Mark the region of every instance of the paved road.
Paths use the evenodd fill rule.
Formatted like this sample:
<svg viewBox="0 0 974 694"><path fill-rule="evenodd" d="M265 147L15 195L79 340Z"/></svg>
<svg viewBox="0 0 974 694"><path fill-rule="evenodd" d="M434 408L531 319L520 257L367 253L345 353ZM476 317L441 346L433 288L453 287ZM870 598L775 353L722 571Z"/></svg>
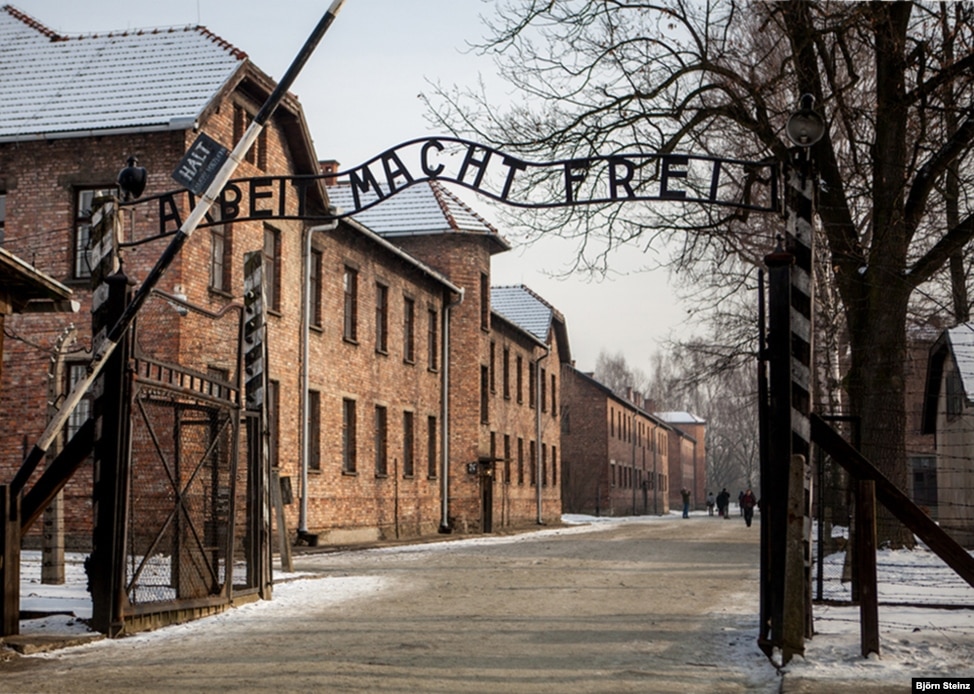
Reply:
<svg viewBox="0 0 974 694"><path fill-rule="evenodd" d="M139 636L59 652L53 659L23 658L0 665L0 692L128 692L266 691L287 692L778 692L781 678L756 647L758 529L736 521L696 517L548 531L521 536L297 557L295 567L338 581L355 582L371 576L369 594L332 603L310 597L298 604L239 610L206 626L206 620L175 636L142 640Z"/></svg>

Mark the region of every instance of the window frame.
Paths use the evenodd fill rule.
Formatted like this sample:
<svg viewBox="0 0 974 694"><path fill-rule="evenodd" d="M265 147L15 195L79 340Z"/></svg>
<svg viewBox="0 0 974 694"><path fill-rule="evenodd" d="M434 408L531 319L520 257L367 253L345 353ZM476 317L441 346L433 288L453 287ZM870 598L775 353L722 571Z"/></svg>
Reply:
<svg viewBox="0 0 974 694"><path fill-rule="evenodd" d="M265 224L263 228L263 247L265 298L268 310L279 314L281 310L281 283L282 269L281 246L281 231L271 225Z"/></svg>
<svg viewBox="0 0 974 694"><path fill-rule="evenodd" d="M342 473L348 475L357 475L357 414L356 410L357 402L351 398L342 398Z"/></svg>
<svg viewBox="0 0 974 694"><path fill-rule="evenodd" d="M433 371L438 371L439 365L439 319L438 312L435 308L429 307L427 313L428 320L427 333L428 370Z"/></svg>
<svg viewBox="0 0 974 694"><path fill-rule="evenodd" d="M357 344L358 340L358 269L346 264L343 273L343 339L348 342Z"/></svg>
<svg viewBox="0 0 974 694"><path fill-rule="evenodd" d="M323 251L316 249L312 249L310 261L310 290L309 294L310 306L310 327L321 329L323 326L323 304L322 300L323 286L322 278L323 260Z"/></svg>
<svg viewBox="0 0 974 694"><path fill-rule="evenodd" d="M415 364L416 360L415 337L415 300L409 296L403 296L403 362L410 364Z"/></svg>
<svg viewBox="0 0 974 694"><path fill-rule="evenodd" d="M403 468L403 478L413 478L415 474L415 413L409 410L403 410L403 438L402 442Z"/></svg>
<svg viewBox="0 0 974 694"><path fill-rule="evenodd" d="M309 389L308 396L307 429L308 455L308 471L321 472L321 392L313 389Z"/></svg>
<svg viewBox="0 0 974 694"><path fill-rule="evenodd" d="M81 281L90 280L94 269L91 265L90 252L92 221L94 199L101 196L114 194L114 188L103 186L95 185L93 186L77 186L73 188L74 204L74 219L72 227L72 247L71 270L70 276L73 281ZM88 207L84 209L85 197L89 196ZM86 266L82 269L82 260Z"/></svg>
<svg viewBox="0 0 974 694"><path fill-rule="evenodd" d="M437 424L437 417L433 415L427 415L427 475L428 479L436 479L438 475L437 440L437 435L438 431Z"/></svg>
<svg viewBox="0 0 974 694"><path fill-rule="evenodd" d="M388 408L382 405L376 404L374 410L374 442L375 464L375 476L382 478L388 477Z"/></svg>
<svg viewBox="0 0 974 694"><path fill-rule="evenodd" d="M375 285L375 349L377 353L384 354L388 354L389 322L389 286L382 282L376 280Z"/></svg>

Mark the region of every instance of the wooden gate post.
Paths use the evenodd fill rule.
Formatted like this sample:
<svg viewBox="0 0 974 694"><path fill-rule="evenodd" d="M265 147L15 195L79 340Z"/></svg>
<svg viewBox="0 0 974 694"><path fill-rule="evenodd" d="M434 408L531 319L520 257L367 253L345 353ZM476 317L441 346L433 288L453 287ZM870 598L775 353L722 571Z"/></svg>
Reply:
<svg viewBox="0 0 974 694"><path fill-rule="evenodd" d="M876 543L875 480L861 480L857 483L855 552L860 584L859 596L861 631L861 653L864 658L871 653L880 654L878 615L878 605Z"/></svg>
<svg viewBox="0 0 974 694"><path fill-rule="evenodd" d="M20 591L20 543L21 537L20 494L14 493L9 485L0 485L0 591L0 636L10 636L19 634Z"/></svg>
<svg viewBox="0 0 974 694"><path fill-rule="evenodd" d="M94 521L91 556L86 565L92 597L92 628L112 637L123 632L122 598L125 588L124 536L127 516L128 462L127 440L130 390L127 386L126 371L128 356L127 339L122 337L118 348L106 359L104 369L91 386L92 405L91 414L95 422L93 511ZM96 199L104 203L92 228L93 266L92 334L98 344L126 310L130 299L129 280L121 270L117 254L117 244L121 232L117 199Z"/></svg>

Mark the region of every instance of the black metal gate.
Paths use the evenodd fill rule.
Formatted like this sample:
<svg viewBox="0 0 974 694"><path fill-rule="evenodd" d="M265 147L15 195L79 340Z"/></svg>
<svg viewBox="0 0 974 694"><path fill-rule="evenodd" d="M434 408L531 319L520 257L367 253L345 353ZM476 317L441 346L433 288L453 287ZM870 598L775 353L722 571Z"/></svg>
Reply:
<svg viewBox="0 0 974 694"><path fill-rule="evenodd" d="M247 593L269 594L267 533L258 527L266 512L259 471L260 427L249 421L259 416L244 408L241 340L243 306L230 303L221 313L211 313L172 297L155 294L134 332L129 367L130 389L127 470L125 488L126 512L114 534L123 536L121 558L124 563L113 600L116 621L124 622L124 631L135 631L219 610ZM206 340L202 349L186 349L186 340Z"/></svg>
<svg viewBox="0 0 974 694"><path fill-rule="evenodd" d="M233 573L233 539L244 534L235 528L235 508L247 499L237 499L237 485L246 490L246 466L238 465L237 446L239 427L236 402L209 395L208 391L225 392L233 398L238 392L226 384L150 361L137 359L136 389L133 395L132 437L126 553L126 595L131 607L138 609L145 604L223 596ZM205 392L178 387L180 382L188 382ZM160 377L174 381L164 384L157 381Z"/></svg>

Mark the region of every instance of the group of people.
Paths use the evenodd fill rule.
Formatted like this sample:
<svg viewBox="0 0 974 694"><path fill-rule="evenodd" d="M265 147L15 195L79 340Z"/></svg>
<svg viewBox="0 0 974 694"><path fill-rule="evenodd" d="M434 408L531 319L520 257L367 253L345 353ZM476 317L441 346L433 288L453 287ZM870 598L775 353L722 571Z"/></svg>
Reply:
<svg viewBox="0 0 974 694"><path fill-rule="evenodd" d="M709 515L714 516L715 505L719 517L727 518L729 514L729 503L731 495L724 487L721 492L715 496L712 491L707 493L707 506ZM738 498L740 513L744 518L747 527L751 526L753 519L754 509L757 504L757 500L752 490L748 489L739 493ZM684 517L687 517L687 511L689 503L689 492L684 497Z"/></svg>

